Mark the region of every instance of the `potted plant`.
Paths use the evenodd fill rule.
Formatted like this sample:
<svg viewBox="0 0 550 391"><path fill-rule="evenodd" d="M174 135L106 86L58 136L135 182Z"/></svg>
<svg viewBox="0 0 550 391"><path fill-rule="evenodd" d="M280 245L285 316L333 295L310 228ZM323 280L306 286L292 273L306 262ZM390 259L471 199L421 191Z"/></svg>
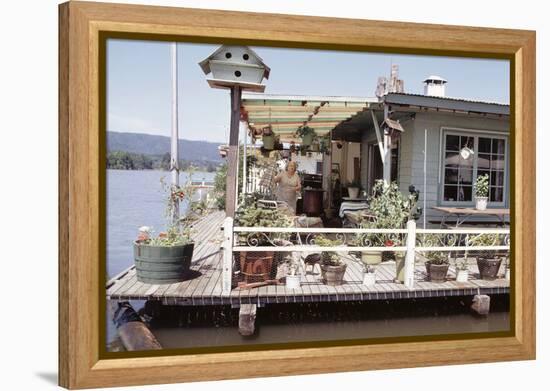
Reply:
<svg viewBox="0 0 550 391"><path fill-rule="evenodd" d="M245 204L236 212L235 221L235 226L248 227L288 227L292 226L292 220L288 217L276 209L269 209L258 207L254 200L249 204ZM271 276L274 256L274 251L243 251L241 252L234 252L240 267L240 272L244 277L245 282L259 282L268 280ZM263 232L246 234L246 233L239 234L238 238L240 245L259 246L272 246L276 244L269 234ZM279 235L278 239L282 239L283 235Z"/></svg>
<svg viewBox="0 0 550 391"><path fill-rule="evenodd" d="M368 199L370 219L376 224L369 228L401 229L405 227L407 220L415 218L416 204L416 198L414 194L404 195L400 192L398 185L394 182L386 185L383 180L378 180L373 187L371 196ZM384 251L382 254L382 259L392 257L396 263L396 280L404 282L404 263L405 253L400 251ZM392 234L375 234L376 246L383 246L390 247L403 245L403 238L401 234ZM368 226L369 223L363 223Z"/></svg>
<svg viewBox="0 0 550 391"><path fill-rule="evenodd" d="M363 285L367 286L371 286L375 285L376 281L376 277L375 268L372 266L366 266L364 270L363 277Z"/></svg>
<svg viewBox="0 0 550 391"><path fill-rule="evenodd" d="M358 180L354 180L346 184L346 186L348 190L348 193L350 198L355 199L357 198L361 189L361 184Z"/></svg>
<svg viewBox="0 0 550 391"><path fill-rule="evenodd" d="M496 250L483 250L478 252L476 259L481 279L486 280L493 280L497 278L497 275L501 265L502 259ZM469 240L470 245L477 246L492 246L498 243L498 234L481 234L474 237Z"/></svg>
<svg viewBox="0 0 550 391"><path fill-rule="evenodd" d="M333 286L342 285L344 276L347 266L336 252L332 251L321 251L321 273L323 282L327 285ZM329 239L322 235L320 235L315 238L315 244L325 247L332 247L341 245L340 241Z"/></svg>
<svg viewBox="0 0 550 391"><path fill-rule="evenodd" d="M300 275L298 272L300 268L300 264L298 258L297 260L295 256L291 255L287 257L287 271L285 279L285 284L287 289L300 289Z"/></svg>
<svg viewBox="0 0 550 391"><path fill-rule="evenodd" d="M384 246L383 234L373 233L368 233L364 234L361 234L358 239L356 244L359 246L363 246L378 247ZM361 262L365 265L374 265L382 263L382 252L374 250L365 250L361 252ZM364 219L359 223L360 228L369 229L375 229L379 228L377 221Z"/></svg>
<svg viewBox="0 0 550 391"><path fill-rule="evenodd" d="M301 138L302 142L301 141L302 146L306 146L306 147L311 145L315 136L315 130L309 126L305 125L306 126L301 126L297 129L296 134L297 136Z"/></svg>
<svg viewBox="0 0 550 391"><path fill-rule="evenodd" d="M488 174L484 174L477 177L474 188L475 194L475 206L477 210L485 210L487 207L488 196L489 184L489 178Z"/></svg>
<svg viewBox="0 0 550 391"><path fill-rule="evenodd" d="M191 232L186 219L179 219L177 212L179 203L185 200L190 201L194 191L191 185L191 174L186 186L168 185L161 179L162 186L167 193L166 200L165 216L168 221L166 231L160 232L155 238L150 227L144 226L139 229L139 234L133 245L137 279L141 282L152 284L164 284L180 282L186 279L189 272L194 248L194 243L191 237Z"/></svg>
<svg viewBox="0 0 550 391"><path fill-rule="evenodd" d="M455 262L456 276L456 281L459 282L467 282L469 277L468 262L466 257L462 258L457 258Z"/></svg>
<svg viewBox="0 0 550 391"><path fill-rule="evenodd" d="M446 277L449 267L449 261L448 256L450 255L446 252L440 251L429 251L424 254L426 259L425 264L428 280L433 281L431 282L441 283L446 281Z"/></svg>
<svg viewBox="0 0 550 391"><path fill-rule="evenodd" d="M273 150L275 146L275 136L273 132L271 127L267 127L262 130L262 138L263 148L267 150Z"/></svg>

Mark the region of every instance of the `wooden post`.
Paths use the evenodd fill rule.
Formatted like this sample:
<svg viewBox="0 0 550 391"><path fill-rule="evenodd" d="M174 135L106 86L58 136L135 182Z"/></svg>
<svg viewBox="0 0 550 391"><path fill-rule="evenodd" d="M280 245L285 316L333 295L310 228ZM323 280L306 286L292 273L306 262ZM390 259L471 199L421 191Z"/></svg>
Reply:
<svg viewBox="0 0 550 391"><path fill-rule="evenodd" d="M243 143L243 161L242 190L243 198L246 193L247 185L247 134L246 127L243 127L244 132Z"/></svg>
<svg viewBox="0 0 550 391"><path fill-rule="evenodd" d="M231 119L229 143L229 148L227 156L227 163L226 194L226 215L233 218L234 217L237 198L238 163L238 148L239 128L240 118L241 96L241 89L238 85L231 88Z"/></svg>
<svg viewBox="0 0 550 391"><path fill-rule="evenodd" d="M384 148L383 171L383 179L385 184L388 185L391 183L391 138L388 129L383 129L384 133ZM389 117L388 110L388 106L384 104L384 121Z"/></svg>
<svg viewBox="0 0 550 391"><path fill-rule="evenodd" d="M254 304L244 304L240 306L239 315L239 333L243 336L249 336L254 334L255 328L255 323L257 306Z"/></svg>
<svg viewBox="0 0 550 391"><path fill-rule="evenodd" d="M222 282L222 292L226 294L230 293L231 289L232 279L232 263L233 253L232 249L233 245L233 218L227 216L224 221L223 227L224 231L223 249Z"/></svg>
<svg viewBox="0 0 550 391"><path fill-rule="evenodd" d="M415 257L416 235L416 222L413 220L409 220L407 223L407 238L406 242L407 250L405 259L404 274L404 285L408 288L414 288L414 279Z"/></svg>
<svg viewBox="0 0 550 391"><path fill-rule="evenodd" d="M171 131L171 157L170 161L171 183L174 187L179 185L179 164L178 141L179 136L178 133L178 91L177 86L178 82L177 65L177 45L176 41L171 43L172 89L172 96ZM174 205L174 209L172 219L175 224L179 219L179 203L177 200Z"/></svg>

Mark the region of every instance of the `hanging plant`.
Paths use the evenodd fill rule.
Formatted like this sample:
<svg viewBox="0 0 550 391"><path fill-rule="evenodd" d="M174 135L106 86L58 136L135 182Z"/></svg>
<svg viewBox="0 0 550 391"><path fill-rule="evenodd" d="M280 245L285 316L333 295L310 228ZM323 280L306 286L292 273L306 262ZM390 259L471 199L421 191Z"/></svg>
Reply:
<svg viewBox="0 0 550 391"><path fill-rule="evenodd" d="M302 140L302 145L307 146L311 145L316 134L314 129L306 125L299 127L296 132L296 136L301 138Z"/></svg>

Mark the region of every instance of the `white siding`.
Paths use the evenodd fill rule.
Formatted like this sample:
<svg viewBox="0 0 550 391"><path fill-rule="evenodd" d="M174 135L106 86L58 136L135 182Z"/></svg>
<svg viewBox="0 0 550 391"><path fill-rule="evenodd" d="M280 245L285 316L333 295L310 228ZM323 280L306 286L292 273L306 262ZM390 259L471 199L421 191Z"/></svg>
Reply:
<svg viewBox="0 0 550 391"><path fill-rule="evenodd" d="M408 123L402 136L402 146L400 180L400 187L403 192L407 192L409 184L412 184L421 191L419 203L422 207L425 196L426 200L426 220L440 220L441 216L431 208L438 205L439 201L440 183L441 129L446 127L466 129L460 131L495 131L509 133L509 123L507 118L495 119L477 118L472 116L432 113L418 113L414 121ZM425 128L427 132L427 150L426 189L423 188L424 175L423 171L424 132ZM509 191L507 191L505 207L509 207ZM509 179L507 181L509 189Z"/></svg>

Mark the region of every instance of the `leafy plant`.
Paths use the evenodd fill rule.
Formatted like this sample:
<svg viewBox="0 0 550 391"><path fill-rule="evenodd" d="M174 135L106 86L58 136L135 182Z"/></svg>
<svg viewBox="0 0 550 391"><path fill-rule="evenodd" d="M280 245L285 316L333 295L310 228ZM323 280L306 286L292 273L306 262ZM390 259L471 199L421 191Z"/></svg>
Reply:
<svg viewBox="0 0 550 391"><path fill-rule="evenodd" d="M236 211L235 218L235 225L243 227L291 227L293 224L293 220L288 216L276 209L270 209L258 207L255 201L251 200L251 204L244 204ZM241 243L246 242L253 242L259 245L272 245L273 241L268 233L259 232L261 233L248 234L244 233L239 234L239 239ZM289 234L278 234L276 240L288 240Z"/></svg>
<svg viewBox="0 0 550 391"><path fill-rule="evenodd" d="M189 213L181 219L178 214L180 203L184 203L185 206L190 206L194 191L191 178L193 173L189 172L187 183L181 186L169 184L162 177L160 181L165 194L165 207L164 216L166 219L167 230L159 233L158 236L154 237L152 228L144 226L139 229L139 233L136 242L142 245L165 246L172 246L185 245L192 242L191 235L191 229L189 225Z"/></svg>
<svg viewBox="0 0 550 391"><path fill-rule="evenodd" d="M427 260L432 264L436 265L440 265L449 264L449 254L448 252L440 251L426 251L428 252L424 252L424 255Z"/></svg>
<svg viewBox="0 0 550 391"><path fill-rule="evenodd" d="M455 266L457 270L468 270L468 259L465 257L461 257L463 258L457 258L455 261Z"/></svg>
<svg viewBox="0 0 550 391"><path fill-rule="evenodd" d="M476 180L474 187L476 197L488 197L489 182L489 178L488 174L484 174L477 177Z"/></svg>
<svg viewBox="0 0 550 391"><path fill-rule="evenodd" d="M301 126L297 129L296 134L298 137L303 138L306 136L311 134L311 135L315 136L315 129L310 127L306 125L305 126Z"/></svg>
<svg viewBox="0 0 550 391"><path fill-rule="evenodd" d="M343 262L337 252L331 251L321 251L321 260L322 264L330 266L339 266L343 264ZM332 240L323 235L315 236L315 244L324 247L333 247L343 245L340 241L336 240Z"/></svg>
<svg viewBox="0 0 550 391"><path fill-rule="evenodd" d="M499 244L499 238L498 234L480 234L468 239L468 243L473 246L494 246ZM498 250L480 250L481 255L483 255L487 258L493 259L498 256Z"/></svg>
<svg viewBox="0 0 550 391"><path fill-rule="evenodd" d="M322 136L324 137L320 137L319 140L320 152L323 153L328 154L330 151L330 140L329 136Z"/></svg>

